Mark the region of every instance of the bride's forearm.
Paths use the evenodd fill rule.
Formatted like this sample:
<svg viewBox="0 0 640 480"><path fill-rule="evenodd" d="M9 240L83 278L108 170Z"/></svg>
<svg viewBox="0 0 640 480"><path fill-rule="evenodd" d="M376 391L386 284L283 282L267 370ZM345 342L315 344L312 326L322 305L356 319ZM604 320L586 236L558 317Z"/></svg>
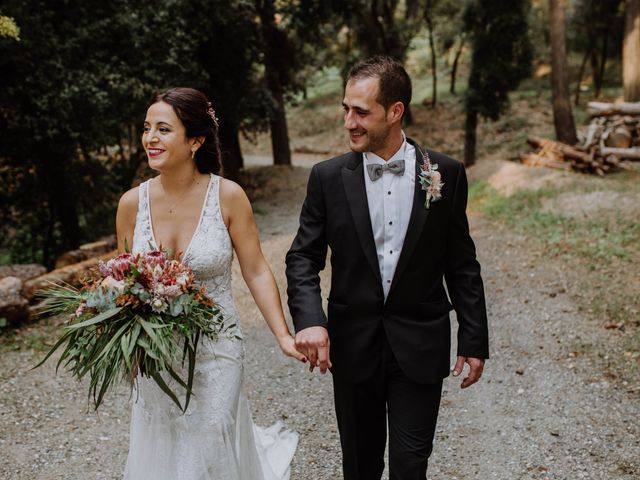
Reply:
<svg viewBox="0 0 640 480"><path fill-rule="evenodd" d="M245 277L245 281L261 313L265 319L270 329L279 342L284 338L291 335L285 320L278 288L273 275L269 267L265 265L265 268L259 273L248 278Z"/></svg>

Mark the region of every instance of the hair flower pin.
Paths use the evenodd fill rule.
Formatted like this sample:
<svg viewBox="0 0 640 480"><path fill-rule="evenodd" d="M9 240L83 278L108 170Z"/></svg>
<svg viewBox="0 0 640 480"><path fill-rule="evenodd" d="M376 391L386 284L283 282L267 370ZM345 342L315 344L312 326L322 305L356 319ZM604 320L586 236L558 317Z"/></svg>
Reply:
<svg viewBox="0 0 640 480"><path fill-rule="evenodd" d="M421 187L426 193L425 208L429 210L431 202L435 202L441 199L442 197L441 191L444 184L442 181L440 172L437 171L438 165L431 162L428 152L424 152L424 156L420 174L419 173Z"/></svg>
<svg viewBox="0 0 640 480"><path fill-rule="evenodd" d="M211 102L207 102L208 107L207 109L207 113L211 118L217 129L219 126L219 120L213 107Z"/></svg>

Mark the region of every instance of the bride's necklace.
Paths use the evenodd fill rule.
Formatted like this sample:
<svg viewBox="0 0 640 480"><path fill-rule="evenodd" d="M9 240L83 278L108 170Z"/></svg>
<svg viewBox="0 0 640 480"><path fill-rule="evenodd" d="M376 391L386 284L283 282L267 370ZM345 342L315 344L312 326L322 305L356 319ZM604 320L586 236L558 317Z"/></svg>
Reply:
<svg viewBox="0 0 640 480"><path fill-rule="evenodd" d="M186 188L184 192L178 196L177 200L172 203L169 208L168 211L169 214L173 214L176 210L177 207L181 205L184 199L187 194L191 189L199 184L199 181L194 179L197 177L193 176L191 184ZM168 198L169 196L164 188L161 183L163 194Z"/></svg>

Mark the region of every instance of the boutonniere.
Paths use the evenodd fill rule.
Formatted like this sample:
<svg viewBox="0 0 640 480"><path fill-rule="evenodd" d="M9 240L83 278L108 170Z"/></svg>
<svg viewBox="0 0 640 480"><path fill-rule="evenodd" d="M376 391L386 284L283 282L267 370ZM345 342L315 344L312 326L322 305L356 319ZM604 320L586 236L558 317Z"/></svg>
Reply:
<svg viewBox="0 0 640 480"><path fill-rule="evenodd" d="M430 203L440 200L442 197L441 191L444 184L441 179L441 174L437 171L438 165L430 161L428 152L425 152L422 165L421 164L420 181L422 188L426 193L425 208L430 209Z"/></svg>

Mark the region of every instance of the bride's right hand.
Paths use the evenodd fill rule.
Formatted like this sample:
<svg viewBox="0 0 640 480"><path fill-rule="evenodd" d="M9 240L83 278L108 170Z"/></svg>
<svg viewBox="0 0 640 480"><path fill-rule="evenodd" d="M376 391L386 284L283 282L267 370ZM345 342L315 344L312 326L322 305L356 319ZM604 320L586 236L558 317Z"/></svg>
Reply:
<svg viewBox="0 0 640 480"><path fill-rule="evenodd" d="M295 339L289 334L277 340L283 353L288 356L296 359L303 363L307 362L306 356L297 350L295 344Z"/></svg>

